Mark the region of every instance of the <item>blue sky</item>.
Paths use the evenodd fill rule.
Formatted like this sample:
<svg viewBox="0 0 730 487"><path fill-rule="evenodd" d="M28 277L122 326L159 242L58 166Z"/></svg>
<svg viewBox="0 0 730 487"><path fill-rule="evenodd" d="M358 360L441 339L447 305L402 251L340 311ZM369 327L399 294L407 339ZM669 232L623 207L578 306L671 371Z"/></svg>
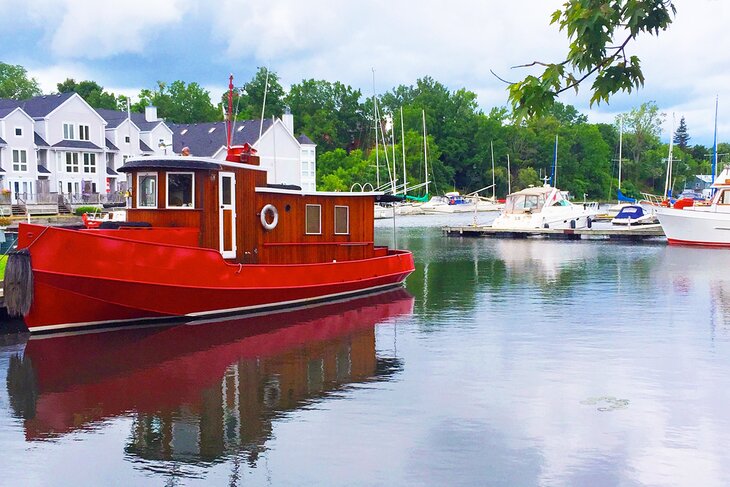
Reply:
<svg viewBox="0 0 730 487"><path fill-rule="evenodd" d="M141 88L153 88L157 80L199 82L216 97L226 89L228 73L233 72L239 85L251 78L258 66L269 66L280 75L283 87L310 78L340 81L361 89L366 97L372 94L372 68L376 69L376 88L380 93L400 84L409 85L427 74L455 90L463 87L477 93L482 110L506 104L506 86L490 73L490 69L509 80L519 79L529 72L510 67L536 60L561 61L567 49L567 39L549 21L551 12L560 7L562 0L482 0L418 1L368 0L358 2L271 0L127 0L119 3L94 0L0 0L0 61L24 65L46 91L53 91L56 84L68 77L95 80L113 92L136 95ZM647 80L643 90L614 97L609 105L589 107L587 93L563 95L561 101L575 105L595 122L612 122L615 115L653 99L666 115L664 140L671 130L671 114L685 116L693 143L712 143L715 96L720 96L719 140L730 140L730 37L723 22L730 18L730 3L725 0L674 0L678 13L672 28L658 37L646 37L630 47L629 54L640 55Z"/></svg>

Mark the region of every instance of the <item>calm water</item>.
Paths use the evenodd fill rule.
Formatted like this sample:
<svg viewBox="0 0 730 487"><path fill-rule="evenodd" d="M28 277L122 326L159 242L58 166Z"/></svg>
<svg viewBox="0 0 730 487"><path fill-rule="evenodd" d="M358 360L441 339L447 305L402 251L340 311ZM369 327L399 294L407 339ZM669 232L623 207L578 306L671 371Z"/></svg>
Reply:
<svg viewBox="0 0 730 487"><path fill-rule="evenodd" d="M359 486L430 485L579 486L652 485L720 486L730 484L730 280L730 251L600 242L442 238L435 217L399 217L398 245L414 251L418 269L409 279L406 290L313 309L228 322L36 339L0 348L0 485L352 485ZM377 237L383 244L392 240L391 222L379 220ZM467 223L471 214L455 218Z"/></svg>

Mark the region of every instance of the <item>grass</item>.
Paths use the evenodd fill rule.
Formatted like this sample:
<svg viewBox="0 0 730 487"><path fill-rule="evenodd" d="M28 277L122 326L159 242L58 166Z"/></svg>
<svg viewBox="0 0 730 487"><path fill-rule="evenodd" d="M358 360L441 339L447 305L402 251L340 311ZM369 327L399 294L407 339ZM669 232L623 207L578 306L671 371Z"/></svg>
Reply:
<svg viewBox="0 0 730 487"><path fill-rule="evenodd" d="M0 256L0 281L4 279L5 269L7 260L7 256Z"/></svg>

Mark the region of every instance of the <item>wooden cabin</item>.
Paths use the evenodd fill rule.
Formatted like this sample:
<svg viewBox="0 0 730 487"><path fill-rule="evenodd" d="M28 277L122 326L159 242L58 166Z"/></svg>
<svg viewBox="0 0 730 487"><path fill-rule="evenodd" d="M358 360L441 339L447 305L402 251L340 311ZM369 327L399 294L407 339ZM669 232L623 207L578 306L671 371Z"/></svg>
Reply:
<svg viewBox="0 0 730 487"><path fill-rule="evenodd" d="M386 255L387 249L374 247L374 205L379 193L304 193L299 187L267 184L267 171L259 166L259 157L249 152L235 156L241 163L188 156L138 158L129 161L119 170L129 174L132 189L127 214L127 222L147 222L153 227L177 228L180 239L175 242L219 250L228 262L272 264L307 263L354 260Z"/></svg>

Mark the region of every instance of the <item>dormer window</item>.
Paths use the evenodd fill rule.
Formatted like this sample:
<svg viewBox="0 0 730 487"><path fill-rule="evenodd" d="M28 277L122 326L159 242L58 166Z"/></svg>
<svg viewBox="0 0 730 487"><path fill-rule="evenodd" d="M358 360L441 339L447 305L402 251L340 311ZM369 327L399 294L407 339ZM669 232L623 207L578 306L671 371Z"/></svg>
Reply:
<svg viewBox="0 0 730 487"><path fill-rule="evenodd" d="M66 140L74 140L74 125L69 123L64 123L63 126L63 139Z"/></svg>
<svg viewBox="0 0 730 487"><path fill-rule="evenodd" d="M16 127L15 130L15 136L22 136L23 132L21 127Z"/></svg>
<svg viewBox="0 0 730 487"><path fill-rule="evenodd" d="M87 141L90 140L89 131L90 133L89 126L87 125L79 125L79 140L83 140Z"/></svg>
<svg viewBox="0 0 730 487"><path fill-rule="evenodd" d="M244 128L244 127L242 124L237 130L237 132L241 132Z"/></svg>
<svg viewBox="0 0 730 487"><path fill-rule="evenodd" d="M188 131L188 129L183 129L180 134L181 135L185 135Z"/></svg>

